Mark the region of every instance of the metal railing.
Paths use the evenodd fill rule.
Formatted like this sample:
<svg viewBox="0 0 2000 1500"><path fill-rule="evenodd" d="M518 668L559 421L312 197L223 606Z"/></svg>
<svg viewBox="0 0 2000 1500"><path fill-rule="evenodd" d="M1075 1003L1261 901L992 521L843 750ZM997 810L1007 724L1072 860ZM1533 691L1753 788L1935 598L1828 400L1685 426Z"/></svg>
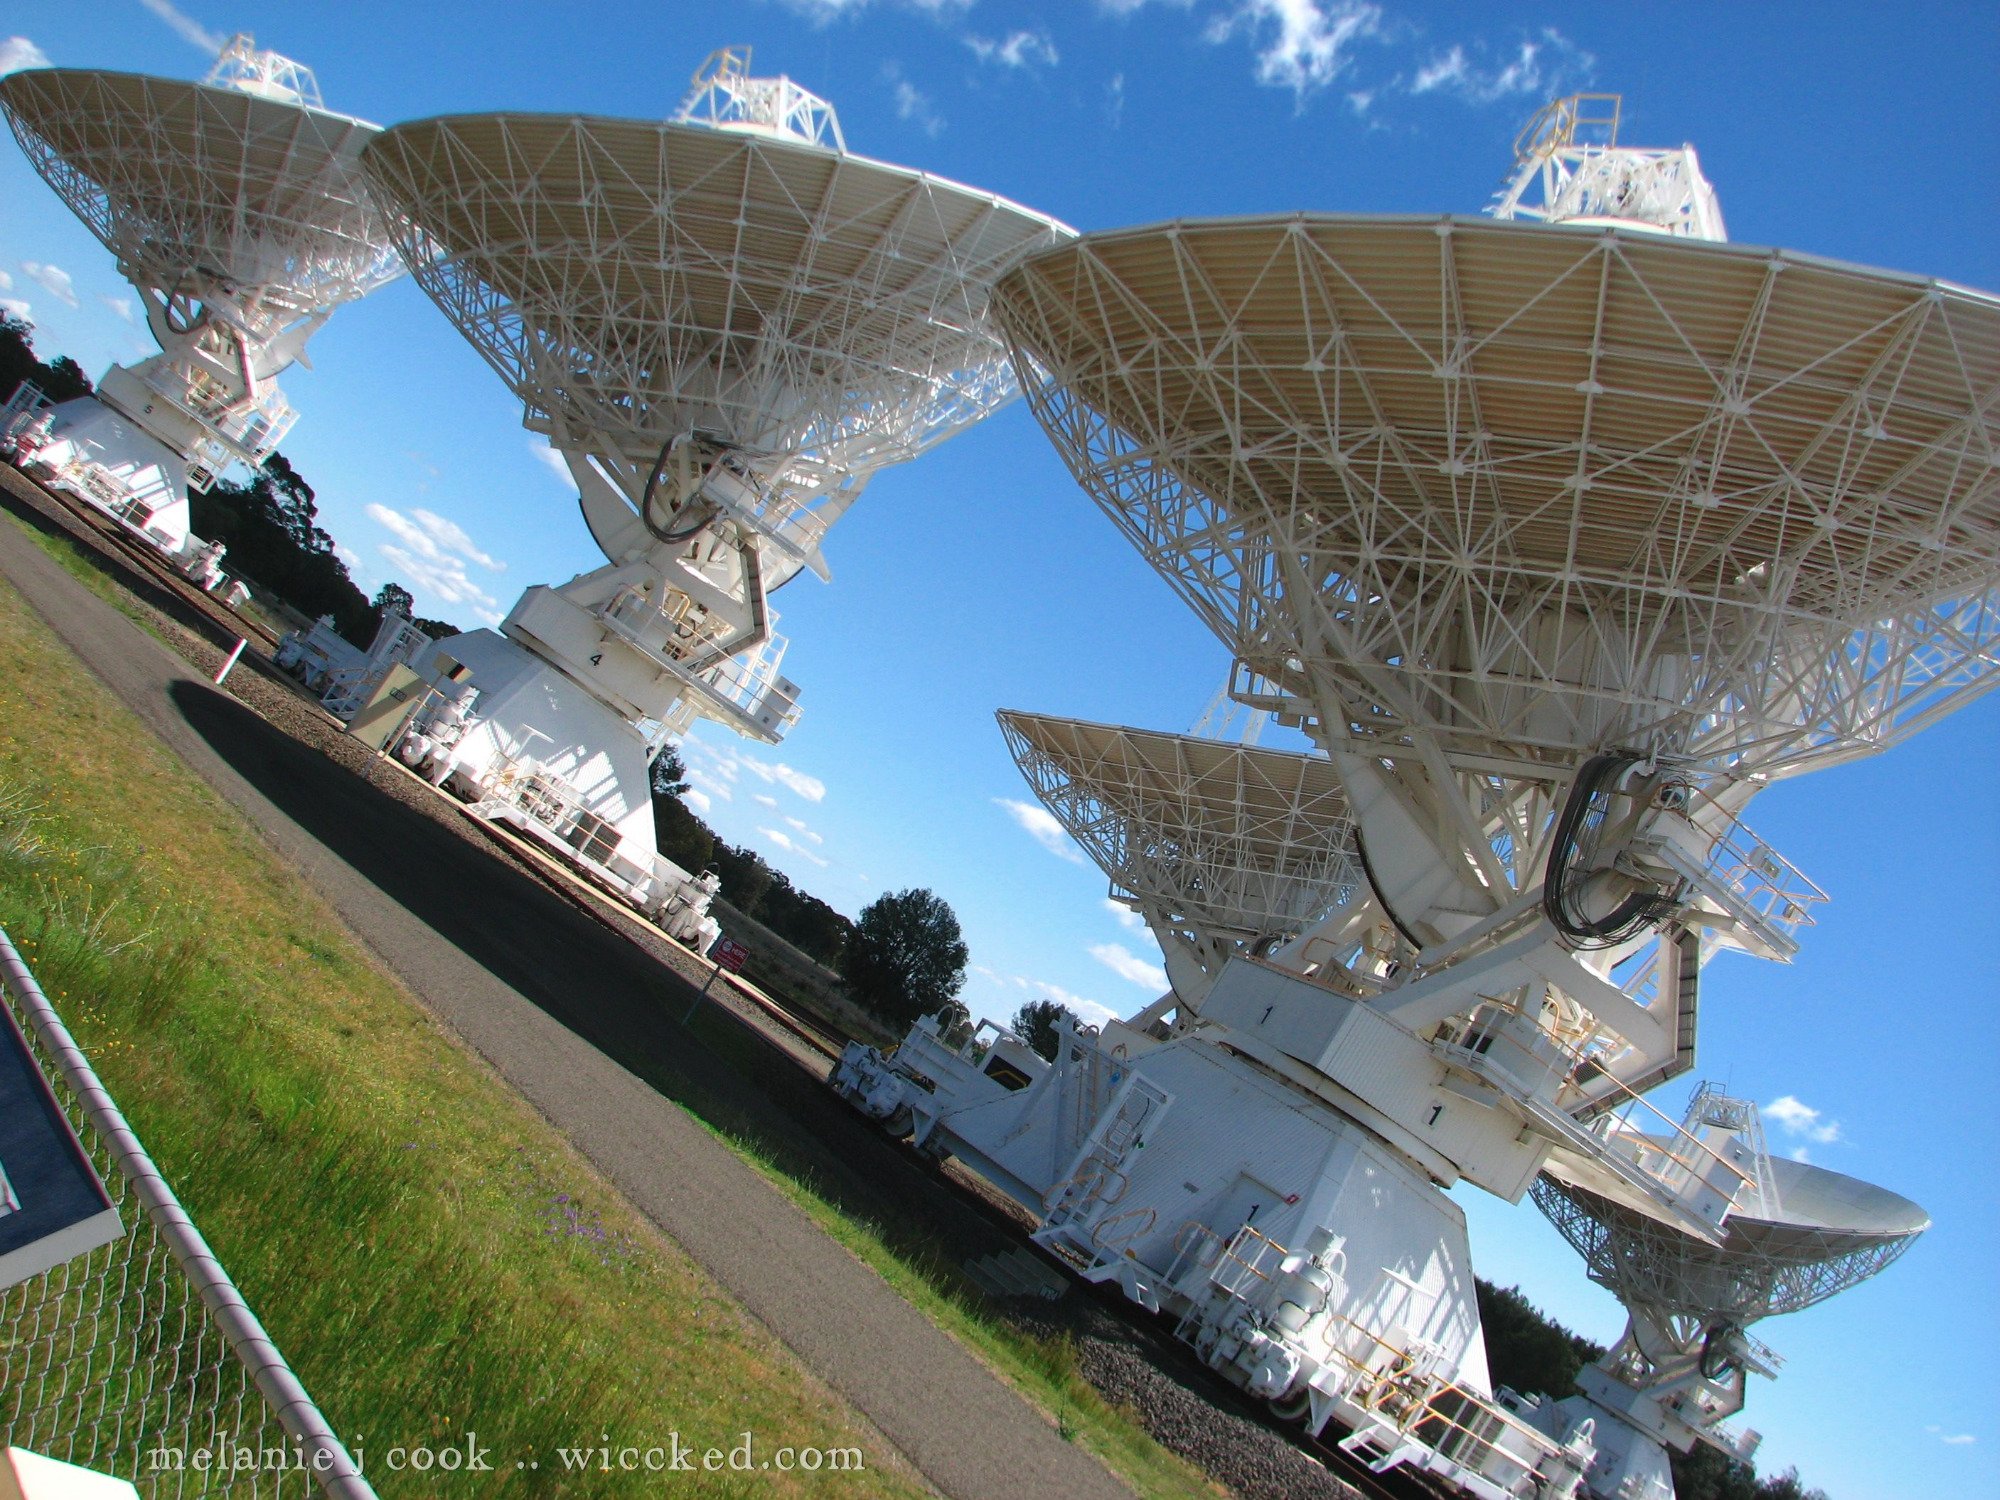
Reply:
<svg viewBox="0 0 2000 1500"><path fill-rule="evenodd" d="M373 1490L206 1243L4 931L0 931L0 1000L18 1018L36 1061L129 1229L111 1243L0 1292L0 1442L130 1479L149 1500L195 1495L295 1496L314 1489L336 1500L377 1500ZM245 1448L258 1456L248 1467L232 1461ZM197 1466L189 1456L205 1452L212 1462Z"/></svg>

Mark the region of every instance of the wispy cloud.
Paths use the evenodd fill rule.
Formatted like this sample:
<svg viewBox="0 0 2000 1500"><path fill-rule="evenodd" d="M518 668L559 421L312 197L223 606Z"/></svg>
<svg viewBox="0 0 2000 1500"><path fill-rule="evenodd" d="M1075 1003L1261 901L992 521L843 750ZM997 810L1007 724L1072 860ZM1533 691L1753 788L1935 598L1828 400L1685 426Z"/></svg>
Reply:
<svg viewBox="0 0 2000 1500"><path fill-rule="evenodd" d="M1819 1144L1833 1144L1844 1139L1840 1122L1825 1117L1822 1111L1805 1104L1794 1096L1787 1094L1762 1107L1764 1118L1777 1124L1786 1136Z"/></svg>
<svg viewBox="0 0 2000 1500"><path fill-rule="evenodd" d="M974 34L963 38L964 43L982 63L988 63L1012 70L1042 66L1052 67L1059 63L1061 57L1047 31L1017 30L998 40Z"/></svg>
<svg viewBox="0 0 2000 1500"><path fill-rule="evenodd" d="M1118 923L1129 931L1140 933L1147 931L1147 925L1143 917L1118 900L1107 897L1102 902L1104 909L1113 916Z"/></svg>
<svg viewBox="0 0 2000 1500"><path fill-rule="evenodd" d="M0 297L0 310L17 320L33 323L31 304L21 299Z"/></svg>
<svg viewBox="0 0 2000 1500"><path fill-rule="evenodd" d="M803 820L789 816L784 816L783 821L799 835L816 845L824 845L824 837L809 827Z"/></svg>
<svg viewBox="0 0 2000 1500"><path fill-rule="evenodd" d="M1524 38L1496 64L1483 64L1465 47L1457 43L1418 68L1408 88L1413 95L1440 93L1455 95L1479 105L1514 96L1542 96L1560 93L1564 81L1589 77L1595 68L1595 57L1572 44L1559 30L1547 26L1535 38Z"/></svg>
<svg viewBox="0 0 2000 1500"><path fill-rule="evenodd" d="M702 768L725 784L737 784L746 773L767 785L781 786L808 802L818 803L824 800L827 790L824 782L785 763L763 761L731 748L689 738L680 746L691 773Z"/></svg>
<svg viewBox="0 0 2000 1500"><path fill-rule="evenodd" d="M894 93L898 118L913 123L933 139L941 134L947 122L935 109L931 98L906 79L897 79L894 86Z"/></svg>
<svg viewBox="0 0 2000 1500"><path fill-rule="evenodd" d="M707 792L697 787L691 786L681 794L682 801L703 813L711 812L713 806L711 798Z"/></svg>
<svg viewBox="0 0 2000 1500"><path fill-rule="evenodd" d="M882 5L884 0L782 0L785 8L803 16L815 25L827 25L840 20L856 17L868 10ZM941 19L955 16L971 8L975 0L888 0L888 7L910 11Z"/></svg>
<svg viewBox="0 0 2000 1500"><path fill-rule="evenodd" d="M1975 1444L1978 1440L1974 1434L1966 1433L1951 1434L1946 1432L1944 1428L1934 1423L1926 1427L1926 1432L1935 1436L1945 1445L1962 1446Z"/></svg>
<svg viewBox="0 0 2000 1500"><path fill-rule="evenodd" d="M1014 822L1050 852L1072 863L1083 864L1084 859L1056 818L1041 806L1009 799L995 798L993 802L1007 812Z"/></svg>
<svg viewBox="0 0 2000 1500"><path fill-rule="evenodd" d="M227 38L208 30L176 8L169 0L140 0L141 4L183 39L212 57L220 52Z"/></svg>
<svg viewBox="0 0 2000 1500"><path fill-rule="evenodd" d="M1113 75L1105 88L1105 113L1110 128L1115 131L1121 127L1125 104L1125 75L1121 72Z"/></svg>
<svg viewBox="0 0 2000 1500"><path fill-rule="evenodd" d="M1258 82L1291 89L1300 102L1310 93L1329 84L1350 66L1352 44L1380 34L1383 15L1381 6L1361 0L1241 0L1237 6L1211 21L1206 32L1209 41L1219 44L1240 33L1251 38L1256 51Z"/></svg>
<svg viewBox="0 0 2000 1500"><path fill-rule="evenodd" d="M1088 949L1089 954L1126 981L1148 988L1156 994L1164 991L1168 986L1168 978L1163 968L1131 952L1120 944L1097 944Z"/></svg>
<svg viewBox="0 0 2000 1500"><path fill-rule="evenodd" d="M828 868L830 861L801 842L780 830L766 827L758 827L758 833L776 846L803 858L822 868Z"/></svg>
<svg viewBox="0 0 2000 1500"><path fill-rule="evenodd" d="M402 545L381 544L377 552L408 578L412 587L424 589L451 604L468 607L490 626L500 624L499 600L473 579L466 565L469 561L491 571L501 571L505 565L478 547L461 526L420 507L407 514L378 503L371 503L364 508L370 518L393 534Z"/></svg>
<svg viewBox="0 0 2000 1500"><path fill-rule="evenodd" d="M56 265L32 261L22 261L21 266L24 273L58 300L72 308L78 308L79 302L70 273Z"/></svg>
<svg viewBox="0 0 2000 1500"><path fill-rule="evenodd" d="M50 60L35 43L23 36L16 35L0 40L0 75L31 68L50 67Z"/></svg>
<svg viewBox="0 0 2000 1500"><path fill-rule="evenodd" d="M100 303L129 325L137 326L136 306L131 298L106 295L100 295L98 299Z"/></svg>
<svg viewBox="0 0 2000 1500"><path fill-rule="evenodd" d="M568 466L562 455L544 441L538 439L529 442L527 446L530 454L555 477L559 480L562 486L574 494L576 485Z"/></svg>

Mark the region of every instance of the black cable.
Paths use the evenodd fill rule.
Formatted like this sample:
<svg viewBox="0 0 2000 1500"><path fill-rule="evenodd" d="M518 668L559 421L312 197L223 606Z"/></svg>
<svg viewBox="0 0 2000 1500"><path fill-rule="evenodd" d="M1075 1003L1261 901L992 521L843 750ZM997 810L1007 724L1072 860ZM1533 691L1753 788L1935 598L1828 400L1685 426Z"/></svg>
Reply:
<svg viewBox="0 0 2000 1500"><path fill-rule="evenodd" d="M1416 937L1391 908L1383 894L1367 852L1358 824L1352 832L1358 860L1365 878L1376 901L1395 929L1414 952L1420 952L1426 945Z"/></svg>
<svg viewBox="0 0 2000 1500"><path fill-rule="evenodd" d="M1643 758L1628 752L1606 752L1590 757L1579 770L1557 822L1545 872L1542 900L1544 914L1562 937L1577 949L1616 946L1674 912L1678 904L1670 892L1635 891L1603 918L1590 918L1577 905L1571 876L1582 852L1581 829L1603 793Z"/></svg>

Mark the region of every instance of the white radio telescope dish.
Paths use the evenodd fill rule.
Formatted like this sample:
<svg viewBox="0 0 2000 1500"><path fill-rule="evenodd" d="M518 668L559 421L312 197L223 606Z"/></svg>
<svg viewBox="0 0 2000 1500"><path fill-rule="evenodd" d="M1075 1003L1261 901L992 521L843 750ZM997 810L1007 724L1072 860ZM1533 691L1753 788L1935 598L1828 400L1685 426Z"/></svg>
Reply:
<svg viewBox="0 0 2000 1500"><path fill-rule="evenodd" d="M1245 947L1260 952L1297 934L1355 895L1361 879L1352 859L1352 824L1339 776L1327 758L1219 741L1005 710L998 719L1015 761L1041 801L1109 877L1113 897L1137 907L1168 949L1187 944L1204 967L1217 967L1229 953Z"/></svg>
<svg viewBox="0 0 2000 1500"><path fill-rule="evenodd" d="M1068 237L1062 225L1001 198L916 171L847 154L828 106L786 79L749 79L746 57L730 53L705 67L682 118L663 122L505 113L448 117L397 125L367 152L367 169L382 194L408 216L401 243L417 280L525 403L528 425L569 454L592 458L656 537L694 527L703 477L726 465L741 521L771 540L767 587L817 559L819 537L876 468L908 459L1013 398L1015 387L1004 344L985 316L988 281L1012 257ZM616 515L591 517L600 540L615 554Z"/></svg>
<svg viewBox="0 0 2000 1500"><path fill-rule="evenodd" d="M135 288L163 354L130 370L115 367L98 386L115 418L91 423L86 447L149 513L177 511L175 523L153 513L151 530L185 538L185 484L202 489L231 461L256 466L274 450L296 417L275 381L331 312L401 274L402 267L359 172L359 152L378 127L322 108L311 72L238 36L228 42L205 83L79 69L33 69L0 78L0 108L32 165L109 250ZM139 428L121 444L105 436L126 421Z"/></svg>

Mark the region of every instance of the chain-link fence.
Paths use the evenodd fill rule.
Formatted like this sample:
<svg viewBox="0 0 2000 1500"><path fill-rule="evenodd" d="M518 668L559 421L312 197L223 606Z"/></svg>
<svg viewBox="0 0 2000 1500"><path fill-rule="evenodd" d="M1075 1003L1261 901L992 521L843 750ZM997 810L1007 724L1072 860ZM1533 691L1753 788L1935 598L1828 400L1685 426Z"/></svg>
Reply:
<svg viewBox="0 0 2000 1500"><path fill-rule="evenodd" d="M344 1500L375 1500L374 1493L210 1251L4 932L0 932L0 995L127 1227L122 1238L0 1292L0 1443L129 1479L150 1500L213 1496L308 1497L315 1491Z"/></svg>

